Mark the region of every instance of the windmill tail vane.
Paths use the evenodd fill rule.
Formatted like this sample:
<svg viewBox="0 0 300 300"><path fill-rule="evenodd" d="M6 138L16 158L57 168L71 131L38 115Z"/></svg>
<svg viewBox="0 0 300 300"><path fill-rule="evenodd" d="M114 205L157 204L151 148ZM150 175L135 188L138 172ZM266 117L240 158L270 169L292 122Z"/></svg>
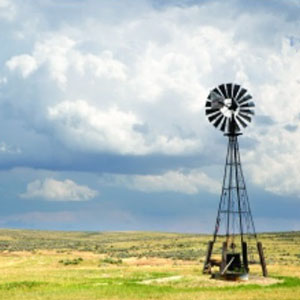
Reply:
<svg viewBox="0 0 300 300"><path fill-rule="evenodd" d="M251 121L254 114L254 102L249 100L253 98L247 91L238 84L228 83L222 84L212 90L207 98L205 111L208 119L214 127L221 131L228 137L228 141L222 189L213 237L212 241L209 241L206 257L203 269L204 273L212 273L212 267L217 266L220 268L218 275L226 279L239 279L247 277L249 272L249 267L248 250L255 247L250 246L250 241L254 238L262 270L263 276L267 276L267 271L262 244L257 239L247 191L241 163L238 140L238 136L242 134L242 129L246 128ZM219 241L224 241L218 246L221 250L221 259L217 259L213 258L215 245Z"/></svg>

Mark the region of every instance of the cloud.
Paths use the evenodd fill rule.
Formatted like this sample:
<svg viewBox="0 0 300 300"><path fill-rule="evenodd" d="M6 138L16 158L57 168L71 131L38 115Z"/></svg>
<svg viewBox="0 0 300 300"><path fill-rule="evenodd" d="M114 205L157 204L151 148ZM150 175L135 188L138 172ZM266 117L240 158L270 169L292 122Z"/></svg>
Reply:
<svg viewBox="0 0 300 300"><path fill-rule="evenodd" d="M74 71L83 76L87 73L89 73L96 77L101 78L105 77L118 79L122 80L126 78L125 67L121 62L113 58L112 52L108 50L103 51L96 55L89 53L85 54L76 48L77 42L67 36L56 34L52 34L43 41L39 41L35 43L32 54L25 54L14 56L6 62L7 67L12 71L19 70L23 77L25 78L41 68L46 67L48 70L50 78L56 81L60 87L64 87L68 80L68 71Z"/></svg>
<svg viewBox="0 0 300 300"><path fill-rule="evenodd" d="M50 201L84 201L89 200L97 196L98 192L93 190L86 186L76 184L74 181L67 179L63 181L59 181L52 178L46 178L44 181L36 180L28 184L26 192L20 195L23 198L41 198Z"/></svg>
<svg viewBox="0 0 300 300"><path fill-rule="evenodd" d="M300 174L298 167L300 163L299 155L300 149L299 141L300 137L300 132L296 122L290 125L288 120L286 122L264 128L264 134L256 136L257 143L255 148L245 153L244 158L246 162L247 169L254 183L264 188L265 190L281 196L292 196L298 198L300 197L300 182L299 178ZM286 130L291 127L293 130Z"/></svg>
<svg viewBox="0 0 300 300"><path fill-rule="evenodd" d="M4 19L8 21L12 21L15 17L16 15L17 9L13 1L7 0L1 0L0 3L0 18Z"/></svg>
<svg viewBox="0 0 300 300"><path fill-rule="evenodd" d="M219 194L221 189L219 182L211 178L200 170L191 170L187 171L179 170L174 171L169 171L160 175L110 175L106 174L102 179L103 182L112 185L122 186L131 189L146 192L177 192L185 194L196 194L202 192L207 192L215 194Z"/></svg>
<svg viewBox="0 0 300 300"><path fill-rule="evenodd" d="M11 70L13 71L15 70L19 70L19 71L24 78L25 78L28 76L37 69L37 63L35 59L31 56L26 54L18 56L16 56L12 57L11 59L6 62L6 66Z"/></svg>
<svg viewBox="0 0 300 300"><path fill-rule="evenodd" d="M88 102L83 100L75 101L64 101L48 109L48 113L49 119L53 122L56 135L60 137L62 141L71 147L73 146L85 150L114 152L121 154L133 154L137 155L146 154L153 152L160 152L168 154L176 154L192 150L197 145L196 141L188 139L181 139L177 137L170 137L162 135L154 136L148 136L142 133L144 131L139 129L144 125L133 112L123 112L115 106L107 110L101 110L88 104Z"/></svg>
<svg viewBox="0 0 300 300"><path fill-rule="evenodd" d="M272 122L261 122L261 118L257 121L260 123L249 132L248 135L257 141L255 149L246 153L244 157L251 177L254 183L275 194L283 196L291 196L299 198L300 186L300 172L297 167L300 163L299 159L300 143L300 132L298 128L299 118L299 86L296 68L300 68L300 52L295 48L290 46L288 40L284 39L282 42L282 47L279 53L274 53L266 60L266 66L274 74L268 78L271 82L258 85L256 93L257 103L258 110Z"/></svg>

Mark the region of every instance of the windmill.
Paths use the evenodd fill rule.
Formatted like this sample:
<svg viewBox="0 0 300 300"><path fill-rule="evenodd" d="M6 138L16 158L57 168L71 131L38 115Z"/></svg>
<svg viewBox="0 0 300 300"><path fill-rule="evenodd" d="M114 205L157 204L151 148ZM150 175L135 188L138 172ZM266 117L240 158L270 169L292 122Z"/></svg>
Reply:
<svg viewBox="0 0 300 300"><path fill-rule="evenodd" d="M220 266L220 272L218 276L227 279L242 279L248 277L249 269L249 261L248 257L250 240L255 240L263 275L267 277L267 270L262 246L261 242L258 241L250 208L240 157L238 137L251 121L254 114L254 103L251 96L246 90L237 84L229 83L222 84L212 90L209 94L205 105L207 118L216 128L224 132L224 136L228 137L228 143L224 173L222 189L213 237L209 242L203 269L204 273L211 273L212 266ZM221 259L213 259L212 254L217 240L222 242L221 247Z"/></svg>

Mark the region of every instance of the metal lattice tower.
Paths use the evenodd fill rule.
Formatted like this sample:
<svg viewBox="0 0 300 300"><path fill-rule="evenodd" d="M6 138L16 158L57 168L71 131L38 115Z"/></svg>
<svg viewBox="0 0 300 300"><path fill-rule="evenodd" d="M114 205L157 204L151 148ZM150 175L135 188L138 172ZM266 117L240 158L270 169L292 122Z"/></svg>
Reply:
<svg viewBox="0 0 300 300"><path fill-rule="evenodd" d="M232 242L236 234L240 235L241 242L244 242L244 235L251 234L256 238L256 234L252 216L248 198L247 192L240 159L238 140L236 135L230 136L229 134L224 176L221 197L216 222L213 241L215 241L219 232L222 223L224 223L225 234L227 243Z"/></svg>
<svg viewBox="0 0 300 300"><path fill-rule="evenodd" d="M213 237L213 240L209 242L208 249L204 266L204 272L211 273L211 267L215 265L219 266L221 275L232 274L248 274L249 270L248 253L248 242L251 237L255 239L262 268L263 275L267 277L267 271L262 246L258 241L252 216L245 182L241 163L238 140L238 136L241 135L241 127L245 128L254 114L254 103L251 101L252 97L239 85L229 83L220 85L211 91L206 102L206 114L210 122L217 128L224 132L228 139L228 143L224 173L222 189ZM222 251L222 256L221 260L217 261L211 258L216 240L223 238Z"/></svg>

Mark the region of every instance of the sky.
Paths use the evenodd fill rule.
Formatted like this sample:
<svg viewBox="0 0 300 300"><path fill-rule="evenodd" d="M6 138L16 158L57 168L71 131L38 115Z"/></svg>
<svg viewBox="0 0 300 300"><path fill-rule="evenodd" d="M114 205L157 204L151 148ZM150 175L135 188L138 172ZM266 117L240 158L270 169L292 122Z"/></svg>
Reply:
<svg viewBox="0 0 300 300"><path fill-rule="evenodd" d="M174 1L142 0L0 0L0 227L63 230L146 230L199 233L209 233L213 231L220 196L227 144L227 139L207 121L204 109L207 96L214 87L222 83L232 82L240 84L251 94L255 103L255 117L239 139L242 163L252 211L257 231L300 230L300 4L298 0L281 1L195 0Z"/></svg>

